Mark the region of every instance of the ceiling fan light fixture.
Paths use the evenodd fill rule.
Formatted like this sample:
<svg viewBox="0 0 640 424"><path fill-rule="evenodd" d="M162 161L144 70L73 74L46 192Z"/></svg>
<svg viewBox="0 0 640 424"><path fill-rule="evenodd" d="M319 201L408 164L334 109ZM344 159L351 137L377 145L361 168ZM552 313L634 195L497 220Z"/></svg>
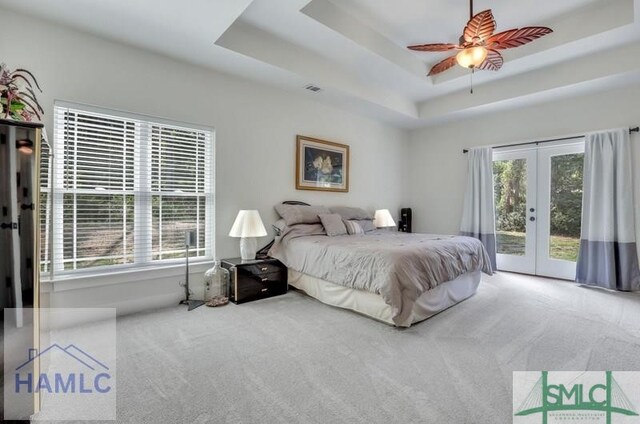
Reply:
<svg viewBox="0 0 640 424"><path fill-rule="evenodd" d="M420 44L408 46L409 50L424 52L435 52L458 51L457 55L452 55L432 66L427 76L434 76L450 69L457 64L467 69L489 71L499 71L505 62L499 50L515 48L527 44L553 32L549 27L532 26L512 29L495 34L496 24L491 8L475 14L473 12L473 0L470 0L470 19L464 29L459 44L449 43L436 43Z"/></svg>
<svg viewBox="0 0 640 424"><path fill-rule="evenodd" d="M456 60L459 65L465 68L473 69L479 66L484 62L488 55L488 50L483 46L476 46L474 47L467 48L459 52L456 56Z"/></svg>

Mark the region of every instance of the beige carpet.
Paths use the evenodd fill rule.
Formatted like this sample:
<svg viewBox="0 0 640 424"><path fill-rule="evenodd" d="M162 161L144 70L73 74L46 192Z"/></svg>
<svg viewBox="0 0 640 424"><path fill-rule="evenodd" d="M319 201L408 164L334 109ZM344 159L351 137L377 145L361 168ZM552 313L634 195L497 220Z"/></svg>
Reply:
<svg viewBox="0 0 640 424"><path fill-rule="evenodd" d="M118 421L136 423L503 423L512 422L512 370L640 370L640 296L581 287L568 283L503 273L483 280L478 295L410 329L399 330L347 311L331 308L297 292L262 301L216 309L202 307L190 313L181 307L125 317L118 320Z"/></svg>

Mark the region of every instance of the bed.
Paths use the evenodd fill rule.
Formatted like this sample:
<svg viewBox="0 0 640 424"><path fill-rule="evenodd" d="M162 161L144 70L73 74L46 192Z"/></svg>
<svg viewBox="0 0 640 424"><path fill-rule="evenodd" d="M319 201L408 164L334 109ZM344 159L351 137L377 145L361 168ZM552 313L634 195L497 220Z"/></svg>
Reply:
<svg viewBox="0 0 640 424"><path fill-rule="evenodd" d="M489 257L480 241L469 237L404 233L387 230L376 230L358 235L341 235L329 237L320 223L308 222L285 227L269 250L269 255L282 261L289 269L289 284L326 304L355 311L383 322L400 327L406 327L430 317L472 296L478 288L482 272L492 274Z"/></svg>

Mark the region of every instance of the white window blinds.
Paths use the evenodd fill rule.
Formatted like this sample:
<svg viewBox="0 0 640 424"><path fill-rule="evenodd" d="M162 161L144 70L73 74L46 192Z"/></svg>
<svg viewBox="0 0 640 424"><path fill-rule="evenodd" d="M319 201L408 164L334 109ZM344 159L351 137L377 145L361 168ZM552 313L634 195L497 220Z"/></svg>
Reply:
<svg viewBox="0 0 640 424"><path fill-rule="evenodd" d="M206 134L183 129L151 125L151 161L152 259L156 260L184 256L184 232L191 229L194 222L203 223L206 215L206 193L210 191L207 175L206 159L207 141ZM205 254L205 227L200 225L195 228L197 233L195 251Z"/></svg>
<svg viewBox="0 0 640 424"><path fill-rule="evenodd" d="M40 208L39 212L40 230L40 248L41 256L40 260L42 273L48 273L51 267L50 256L50 233L49 229L51 221L51 188L50 184L51 180L52 160L49 143L42 143L41 149L40 190Z"/></svg>
<svg viewBox="0 0 640 424"><path fill-rule="evenodd" d="M197 245L190 249L190 256L211 258L213 234L213 136L211 130L200 129L149 118L79 106L56 103L55 109L53 172L47 186L42 186L43 198L53 192L50 208L51 223L49 233L54 273L106 266L143 265L185 256L185 233L192 230L197 232ZM47 255L43 253L43 270L47 269Z"/></svg>

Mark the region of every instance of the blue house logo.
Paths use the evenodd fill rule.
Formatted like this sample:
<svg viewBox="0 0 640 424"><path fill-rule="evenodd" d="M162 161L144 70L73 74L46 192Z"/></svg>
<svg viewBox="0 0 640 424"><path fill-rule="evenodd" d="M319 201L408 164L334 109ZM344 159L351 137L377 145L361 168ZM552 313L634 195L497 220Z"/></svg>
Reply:
<svg viewBox="0 0 640 424"><path fill-rule="evenodd" d="M95 394L107 393L111 391L111 376L108 366L73 344L63 347L55 343L38 353L36 349L29 349L27 361L17 367L15 371L15 393L34 393L38 392ZM34 376L30 366L38 358L56 353L61 354L73 364L73 371L44 373Z"/></svg>

